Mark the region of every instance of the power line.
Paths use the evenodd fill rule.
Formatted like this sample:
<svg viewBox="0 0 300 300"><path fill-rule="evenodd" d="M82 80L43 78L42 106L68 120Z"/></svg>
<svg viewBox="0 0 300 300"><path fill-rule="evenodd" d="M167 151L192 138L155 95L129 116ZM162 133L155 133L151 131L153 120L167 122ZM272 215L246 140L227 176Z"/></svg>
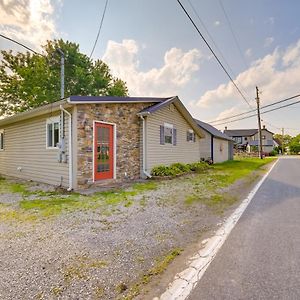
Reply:
<svg viewBox="0 0 300 300"><path fill-rule="evenodd" d="M106 0L105 5L102 16L98 31L95 42L94 43L91 53L89 57L91 59L92 56L95 49L96 45L98 41L98 40L102 27L105 15L108 3L108 0Z"/></svg>
<svg viewBox="0 0 300 300"><path fill-rule="evenodd" d="M217 61L232 83L235 87L244 100L248 105L251 109L252 107L248 101L239 88L234 81L231 76L226 69L207 41L195 23L183 5L180 0L177 0L177 1L182 9L193 25L198 33Z"/></svg>
<svg viewBox="0 0 300 300"><path fill-rule="evenodd" d="M236 45L246 69L248 68L248 64L246 62L240 46L236 35L235 34L229 18L227 13L221 0L219 0L219 3L224 14L230 30L231 32Z"/></svg>
<svg viewBox="0 0 300 300"><path fill-rule="evenodd" d="M280 106L280 107L275 108L265 111L261 112L261 114L264 114L281 109L287 107L300 103L300 100L297 101L289 104L288 104ZM217 126L221 125L235 122L246 119L257 116L257 114L252 114L252 115L245 117L234 120L229 121L217 124L213 125L215 126Z"/></svg>
<svg viewBox="0 0 300 300"><path fill-rule="evenodd" d="M272 103L267 105L261 106L261 110L262 109L282 103L293 99L296 98L300 97L300 94L297 94L297 95L287 98L286 98L282 100L276 101ZM220 121L231 119L236 117L248 114L257 110L255 109L249 111L241 113L231 116L220 119L215 120L213 121L208 122L210 123L218 123Z"/></svg>
<svg viewBox="0 0 300 300"><path fill-rule="evenodd" d="M0 34L0 38L1 37L21 46L30 51L36 54L37 55L39 55L44 57L46 56L38 52L23 44L17 41L2 34Z"/></svg>
<svg viewBox="0 0 300 300"><path fill-rule="evenodd" d="M212 42L214 46L219 53L223 60L233 76L236 77L237 77L235 73L231 67L230 66L225 57L210 33L207 28L205 24L198 13L196 9L190 0L187 0L193 11L200 22L205 31ZM236 81L242 89L245 94L247 94L247 95L249 99L249 95L246 92L244 88L240 82L236 79Z"/></svg>

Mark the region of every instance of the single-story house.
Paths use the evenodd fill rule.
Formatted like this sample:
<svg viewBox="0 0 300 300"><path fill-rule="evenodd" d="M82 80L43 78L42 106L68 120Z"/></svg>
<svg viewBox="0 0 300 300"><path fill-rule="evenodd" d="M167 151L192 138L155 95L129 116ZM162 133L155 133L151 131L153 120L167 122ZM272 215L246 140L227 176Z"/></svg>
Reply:
<svg viewBox="0 0 300 300"><path fill-rule="evenodd" d="M234 140L216 128L209 124L195 119L195 120L198 125L204 132L205 137L200 140L200 151L202 160L211 160L215 163L219 163L225 161L233 159L233 148Z"/></svg>
<svg viewBox="0 0 300 300"><path fill-rule="evenodd" d="M154 166L162 164L166 165L177 162L189 163L199 161L201 157L200 150L200 139L204 137L203 131L195 121L178 97L160 98L93 96L71 96L65 99L0 120L0 174L12 176L65 187L70 189L86 188L94 184L103 184L148 177Z"/></svg>
<svg viewBox="0 0 300 300"><path fill-rule="evenodd" d="M250 152L254 150L253 149L258 147L259 143L259 138L258 129L240 129L228 130L226 126L224 132L224 133L232 138L237 146L238 147L247 149L247 146ZM262 138L263 152L265 153L269 153L274 149L274 145L273 138L274 133L268 130L264 125L262 129Z"/></svg>

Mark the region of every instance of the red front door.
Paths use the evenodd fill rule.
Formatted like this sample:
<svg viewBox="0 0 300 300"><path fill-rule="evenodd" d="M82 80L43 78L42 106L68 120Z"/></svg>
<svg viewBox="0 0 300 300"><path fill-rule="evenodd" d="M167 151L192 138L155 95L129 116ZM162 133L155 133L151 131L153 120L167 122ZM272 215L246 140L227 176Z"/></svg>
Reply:
<svg viewBox="0 0 300 300"><path fill-rule="evenodd" d="M114 151L113 146L114 146L113 135L113 125L105 124L99 122L95 122L94 133L94 176L95 180L108 179L113 178L114 174L113 175L114 160L113 155Z"/></svg>

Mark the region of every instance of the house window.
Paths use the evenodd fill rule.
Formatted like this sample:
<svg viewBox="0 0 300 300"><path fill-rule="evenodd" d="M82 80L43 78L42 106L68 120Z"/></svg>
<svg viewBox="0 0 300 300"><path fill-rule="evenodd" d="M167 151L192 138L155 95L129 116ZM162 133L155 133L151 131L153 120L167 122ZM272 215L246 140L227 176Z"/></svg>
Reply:
<svg viewBox="0 0 300 300"><path fill-rule="evenodd" d="M57 144L59 143L59 136L60 130L59 117L54 117L56 118L51 118L47 119L46 128L46 144L47 148L57 148Z"/></svg>
<svg viewBox="0 0 300 300"><path fill-rule="evenodd" d="M4 150L4 130L0 130L0 151Z"/></svg>
<svg viewBox="0 0 300 300"><path fill-rule="evenodd" d="M176 132L177 132L173 125L172 124L164 123L164 125L160 126L160 144L162 145L167 144L176 145L177 141Z"/></svg>
<svg viewBox="0 0 300 300"><path fill-rule="evenodd" d="M234 139L236 143L241 144L242 144L242 137L233 137L233 139Z"/></svg>
<svg viewBox="0 0 300 300"><path fill-rule="evenodd" d="M187 132L187 141L190 142L195 142L195 134L193 130L191 129L190 128Z"/></svg>

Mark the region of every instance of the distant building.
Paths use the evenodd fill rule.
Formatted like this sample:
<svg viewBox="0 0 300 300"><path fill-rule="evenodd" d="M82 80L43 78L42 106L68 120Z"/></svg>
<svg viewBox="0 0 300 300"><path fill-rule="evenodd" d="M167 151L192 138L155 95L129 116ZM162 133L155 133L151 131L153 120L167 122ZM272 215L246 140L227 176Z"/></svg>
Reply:
<svg viewBox="0 0 300 300"><path fill-rule="evenodd" d="M233 139L216 128L209 124L195 119L195 120L198 125L204 132L205 137L200 139L200 148L201 158L205 160L211 160L215 163L219 163L225 161L233 159L233 146L234 142Z"/></svg>
<svg viewBox="0 0 300 300"><path fill-rule="evenodd" d="M258 148L259 142L259 138L258 129L240 129L228 130L226 126L224 132L224 133L233 139L237 148L249 151L251 152ZM274 133L270 131L264 126L263 125L262 132L262 140L263 152L268 154L269 153L273 150L275 145L274 142L273 137Z"/></svg>

